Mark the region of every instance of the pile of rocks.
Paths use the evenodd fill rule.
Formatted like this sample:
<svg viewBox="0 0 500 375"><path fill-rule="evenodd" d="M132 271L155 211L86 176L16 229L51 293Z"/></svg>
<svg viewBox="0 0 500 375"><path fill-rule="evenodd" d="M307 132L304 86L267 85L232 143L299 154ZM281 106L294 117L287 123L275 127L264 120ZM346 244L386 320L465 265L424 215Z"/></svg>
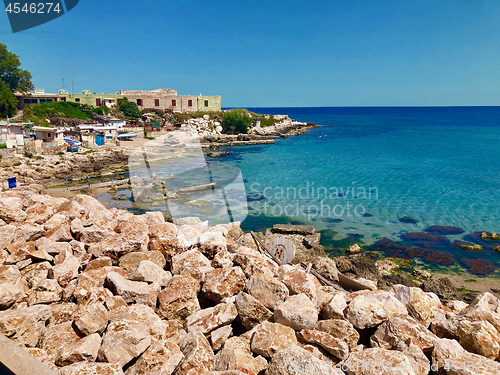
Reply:
<svg viewBox="0 0 500 375"><path fill-rule="evenodd" d="M190 119L185 122L185 126L191 134L200 136L204 137L212 135L218 135L222 134L223 129L220 122L212 120L209 115L204 115L200 118L194 118Z"/></svg>
<svg viewBox="0 0 500 375"><path fill-rule="evenodd" d="M133 149L108 150L104 149L93 152L89 154L77 153L67 153L62 156L56 155L47 155L31 158L18 154L14 154L0 159L0 179L5 180L13 176L17 176L18 180L27 184L32 183L37 180L41 180L57 178L61 179L68 178L72 178L110 172L116 170L121 170L127 163L130 155Z"/></svg>
<svg viewBox="0 0 500 375"><path fill-rule="evenodd" d="M500 300L488 293L481 294L470 305L453 300L444 306L436 295L415 287L396 285L390 291L366 290L349 293L334 287L321 285L317 278L297 265L279 265L249 244L243 245L233 240L241 230L237 223L210 227L196 218L183 219L175 224L166 222L160 211L137 215L115 209L107 209L91 196L79 195L71 200L40 195L26 191L9 191L0 196L0 331L59 374L263 374L428 374L430 369L439 374L499 374L498 365L500 350ZM314 268L323 276L335 281L339 277L334 259L324 258L313 259Z"/></svg>
<svg viewBox="0 0 500 375"><path fill-rule="evenodd" d="M321 127L315 125L311 123L307 123L295 121L291 119L285 115L274 115L274 120L280 121L271 126L261 127L259 122L257 122L249 129L248 133L254 135L267 136L271 135L275 136L286 135L297 135L302 134L308 129L315 127Z"/></svg>

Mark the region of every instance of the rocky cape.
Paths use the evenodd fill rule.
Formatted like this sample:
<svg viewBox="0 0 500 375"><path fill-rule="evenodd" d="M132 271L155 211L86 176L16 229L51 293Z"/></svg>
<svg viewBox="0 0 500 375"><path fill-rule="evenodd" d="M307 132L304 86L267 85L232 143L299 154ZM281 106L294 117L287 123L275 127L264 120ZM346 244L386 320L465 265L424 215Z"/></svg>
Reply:
<svg viewBox="0 0 500 375"><path fill-rule="evenodd" d="M99 150L92 150L89 152L69 153L64 153L64 155L38 155L27 156L20 154L12 154L3 156L0 160L0 180L4 180L11 177L16 176L20 183L31 184L39 180L58 179L72 178L102 174L122 170L126 167L128 161L129 155L133 152L132 148L111 149L107 148Z"/></svg>
<svg viewBox="0 0 500 375"><path fill-rule="evenodd" d="M195 218L185 218L174 223L166 222L161 212L150 212L140 215L105 207L91 196L77 195L71 200L41 195L28 191L6 191L0 197L0 332L61 375L80 374L331 374L499 374L500 338L500 300L488 292L479 295L470 304L456 300L444 301L434 293L418 287L396 284L382 290L373 285L370 289L351 291L334 286L337 281L353 270L351 258L333 259L316 255L322 250L305 254L317 245L315 233L296 233L292 227L274 227L268 235L303 236L291 238L298 241L298 257L294 263L311 256L311 272L297 264L280 265L256 247L247 234L240 235L239 223L211 226Z"/></svg>

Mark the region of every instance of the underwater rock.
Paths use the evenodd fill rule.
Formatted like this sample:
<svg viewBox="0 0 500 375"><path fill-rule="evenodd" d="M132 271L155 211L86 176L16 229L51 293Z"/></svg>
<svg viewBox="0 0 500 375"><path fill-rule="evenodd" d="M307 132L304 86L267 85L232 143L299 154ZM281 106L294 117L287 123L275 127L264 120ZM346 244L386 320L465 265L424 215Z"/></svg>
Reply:
<svg viewBox="0 0 500 375"><path fill-rule="evenodd" d="M479 245L471 243L465 241L455 240L452 245L468 251L480 251L484 248L480 245Z"/></svg>
<svg viewBox="0 0 500 375"><path fill-rule="evenodd" d="M407 216L400 218L397 220L402 223L415 224L419 221L411 217Z"/></svg>
<svg viewBox="0 0 500 375"><path fill-rule="evenodd" d="M465 232L465 230L461 228L452 226L445 226L433 225L425 229L425 232L433 233L443 235L456 235L461 234Z"/></svg>
<svg viewBox="0 0 500 375"><path fill-rule="evenodd" d="M260 201L266 199L264 195L260 194L253 194L251 195L247 195L247 201Z"/></svg>
<svg viewBox="0 0 500 375"><path fill-rule="evenodd" d="M494 266L492 262L486 259L478 258L480 259L473 259L461 258L461 262L472 272L476 274L483 275L487 275L491 274L495 271L496 267Z"/></svg>
<svg viewBox="0 0 500 375"><path fill-rule="evenodd" d="M414 243L419 246L428 247L432 247L451 246L451 241L447 238L439 234L422 232L407 232L409 233L404 233L399 237L404 241L408 241Z"/></svg>

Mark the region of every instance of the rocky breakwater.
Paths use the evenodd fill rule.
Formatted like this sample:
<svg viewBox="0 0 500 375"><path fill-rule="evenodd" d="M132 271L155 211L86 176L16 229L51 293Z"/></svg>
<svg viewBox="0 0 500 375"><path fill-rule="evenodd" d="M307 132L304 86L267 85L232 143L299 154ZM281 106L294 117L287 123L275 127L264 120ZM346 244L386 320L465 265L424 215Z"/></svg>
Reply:
<svg viewBox="0 0 500 375"><path fill-rule="evenodd" d="M278 121L275 125L263 127L257 122L249 129L248 133L253 135L266 136L291 136L304 134L307 130L313 128L322 126L307 122L309 123L295 121L291 119L286 115L274 115L274 119Z"/></svg>
<svg viewBox="0 0 500 375"><path fill-rule="evenodd" d="M4 180L11 177L17 177L28 184L38 180L71 178L111 172L117 170L122 170L127 164L129 156L133 150L129 149L121 149L117 150L101 150L88 153L66 153L62 155L48 155L38 156L34 155L29 157L19 154L14 154L8 157L3 157L0 161L0 180Z"/></svg>
<svg viewBox="0 0 500 375"><path fill-rule="evenodd" d="M450 300L446 305L434 294L415 287L396 285L387 291L378 290L346 291L338 287L322 285L318 279L298 265L279 265L249 243L245 246L233 240L241 232L238 223L213 226L194 218L181 219L177 224L165 222L162 213L152 212L135 216L125 211L107 209L92 197L78 194L71 200L40 195L25 191L8 191L0 196L0 332L61 375L80 374L266 374L270 375L297 374L499 374L500 338L500 300L488 293L481 294L470 304ZM312 260L314 266L322 276L333 281L339 278L335 260L324 257ZM291 237L290 228L277 228Z"/></svg>

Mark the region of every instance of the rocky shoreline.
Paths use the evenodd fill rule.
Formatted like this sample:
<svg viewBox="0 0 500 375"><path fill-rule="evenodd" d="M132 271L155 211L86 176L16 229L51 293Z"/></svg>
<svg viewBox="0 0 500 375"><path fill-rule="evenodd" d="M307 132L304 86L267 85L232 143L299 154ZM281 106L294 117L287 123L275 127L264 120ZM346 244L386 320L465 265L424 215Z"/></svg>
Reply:
<svg viewBox="0 0 500 375"><path fill-rule="evenodd" d="M385 374L500 374L500 300L490 293L467 295L460 293L447 282L424 274L421 286L403 276L391 274L391 264L375 262L365 253L328 259L319 243L319 235L312 227L277 225L260 238L265 244L277 237L286 237L295 244L296 254L291 264L282 264L257 246L252 234L242 233L238 223L210 226L196 218L184 218L175 223L167 222L161 212L150 212L140 215L105 207L91 196L79 195L70 200L41 195L26 190L0 192L0 332L59 374L228 374L343 374L352 375ZM348 290L349 280L355 280L360 290Z"/></svg>
<svg viewBox="0 0 500 375"><path fill-rule="evenodd" d="M0 159L0 181L5 181L9 178L16 177L20 184L29 185L41 180L66 179L105 174L127 169L129 157L136 149L136 147L120 147L106 146L101 149L91 149L76 153L62 153L58 155L32 155L13 153L3 155ZM234 146L264 144L274 144L274 138L300 135L315 127L321 127L310 123L298 123L289 119L282 123L264 128L257 132L252 128L248 134L229 135L223 134L214 134L207 136L199 129L202 148L212 149L206 153L211 157L219 157L231 154L230 152L216 152L220 146ZM258 134L265 131L265 135Z"/></svg>

